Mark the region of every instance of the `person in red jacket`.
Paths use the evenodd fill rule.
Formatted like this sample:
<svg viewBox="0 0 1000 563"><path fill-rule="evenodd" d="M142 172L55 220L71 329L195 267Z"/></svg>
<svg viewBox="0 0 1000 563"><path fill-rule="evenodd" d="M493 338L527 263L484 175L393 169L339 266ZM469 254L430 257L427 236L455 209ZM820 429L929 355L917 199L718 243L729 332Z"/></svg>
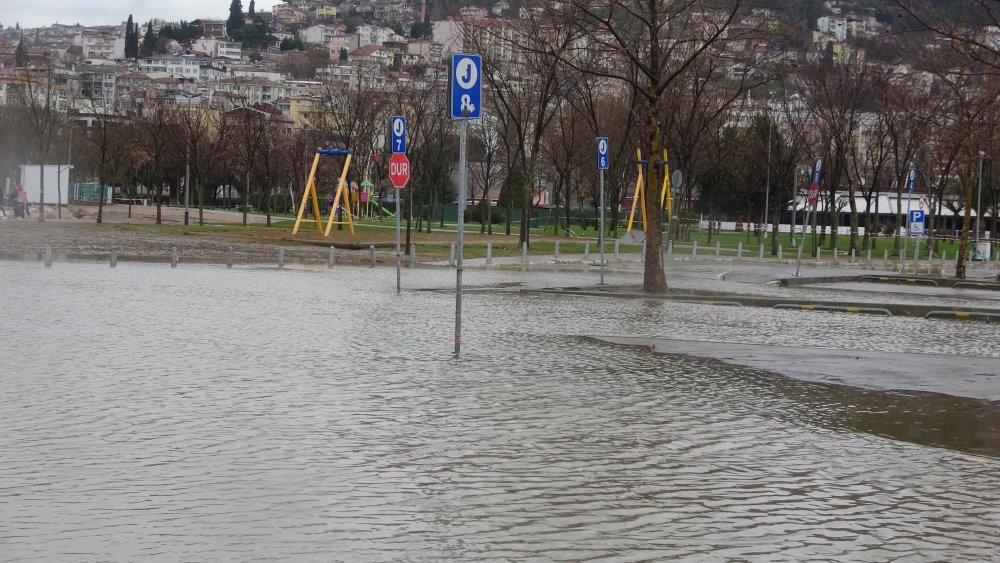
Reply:
<svg viewBox="0 0 1000 563"><path fill-rule="evenodd" d="M26 192L21 184L17 184L16 189L16 197L14 206L15 218L25 218L27 215L27 205L28 205Z"/></svg>

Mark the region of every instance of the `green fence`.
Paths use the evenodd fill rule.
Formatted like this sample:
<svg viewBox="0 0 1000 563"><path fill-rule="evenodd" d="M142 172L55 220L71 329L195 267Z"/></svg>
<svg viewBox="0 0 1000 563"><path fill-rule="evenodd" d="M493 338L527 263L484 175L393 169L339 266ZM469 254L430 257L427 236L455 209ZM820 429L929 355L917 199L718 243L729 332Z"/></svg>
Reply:
<svg viewBox="0 0 1000 563"><path fill-rule="evenodd" d="M97 182L92 183L74 183L69 186L69 201L75 201L98 202L102 193L101 186ZM103 191L106 194L110 193L111 187L106 185Z"/></svg>

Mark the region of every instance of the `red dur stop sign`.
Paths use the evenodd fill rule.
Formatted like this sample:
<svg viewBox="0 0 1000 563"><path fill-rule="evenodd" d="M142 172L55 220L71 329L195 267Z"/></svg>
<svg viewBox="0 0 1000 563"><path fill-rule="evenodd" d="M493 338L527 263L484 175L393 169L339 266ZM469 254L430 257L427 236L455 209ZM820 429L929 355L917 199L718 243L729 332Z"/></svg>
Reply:
<svg viewBox="0 0 1000 563"><path fill-rule="evenodd" d="M395 153L389 158L388 165L388 172L389 178L395 188L400 189L404 188L410 177L410 165L408 157L403 153Z"/></svg>

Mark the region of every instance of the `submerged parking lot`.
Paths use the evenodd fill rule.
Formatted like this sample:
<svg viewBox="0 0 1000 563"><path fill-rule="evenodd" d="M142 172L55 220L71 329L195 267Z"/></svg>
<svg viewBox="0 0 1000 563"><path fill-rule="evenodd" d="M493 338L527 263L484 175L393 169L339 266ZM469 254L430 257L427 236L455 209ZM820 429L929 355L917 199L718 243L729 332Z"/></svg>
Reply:
<svg viewBox="0 0 1000 563"><path fill-rule="evenodd" d="M996 361L1000 327L992 324L674 303L652 300L521 294L517 288L594 284L594 271L468 270L464 317L462 358L451 358L454 311L454 273L445 269L408 269L400 296L388 269L236 267L213 265L107 264L3 262L0 284L19 304L1 309L0 338L18 344L3 360L0 451L0 538L10 559L183 559L187 558L384 559L586 558L590 557L990 559L1000 548L1000 465L998 404L991 398L899 387L812 380L783 373L780 365L747 365L721 358L610 342L623 337L713 343L753 346L755 350L859 350L874 370L903 354ZM838 298L847 291L742 284L701 266L671 278L674 286L695 288L711 278L725 290ZM612 284L634 283L634 273L622 267L609 275ZM881 297L922 302L942 297L917 293ZM877 300L865 287L851 298Z"/></svg>

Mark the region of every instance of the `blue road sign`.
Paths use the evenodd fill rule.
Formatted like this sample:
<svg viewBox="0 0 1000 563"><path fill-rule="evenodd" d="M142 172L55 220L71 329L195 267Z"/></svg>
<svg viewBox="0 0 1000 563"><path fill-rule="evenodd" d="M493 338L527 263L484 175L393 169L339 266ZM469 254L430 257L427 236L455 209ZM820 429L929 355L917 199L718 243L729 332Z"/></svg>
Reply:
<svg viewBox="0 0 1000 563"><path fill-rule="evenodd" d="M814 164L814 167L811 180L811 184L818 184L821 178L823 161L823 157L816 157Z"/></svg>
<svg viewBox="0 0 1000 563"><path fill-rule="evenodd" d="M480 55L456 53L452 55L451 65L450 98L450 114L452 118L466 118L477 119L481 117L481 108L482 64Z"/></svg>
<svg viewBox="0 0 1000 563"><path fill-rule="evenodd" d="M913 192L915 188L916 180L916 170L912 164L908 172L906 184L907 189L909 192Z"/></svg>
<svg viewBox="0 0 1000 563"><path fill-rule="evenodd" d="M609 152L608 137L597 137L597 168L600 170L605 170L609 169Z"/></svg>
<svg viewBox="0 0 1000 563"><path fill-rule="evenodd" d="M910 210L909 215L909 222L908 220L909 230L911 235L922 235L924 231L925 213L923 210Z"/></svg>
<svg viewBox="0 0 1000 563"><path fill-rule="evenodd" d="M407 146L405 117L401 116L391 116L389 120L390 136L390 148L392 153L406 153Z"/></svg>

